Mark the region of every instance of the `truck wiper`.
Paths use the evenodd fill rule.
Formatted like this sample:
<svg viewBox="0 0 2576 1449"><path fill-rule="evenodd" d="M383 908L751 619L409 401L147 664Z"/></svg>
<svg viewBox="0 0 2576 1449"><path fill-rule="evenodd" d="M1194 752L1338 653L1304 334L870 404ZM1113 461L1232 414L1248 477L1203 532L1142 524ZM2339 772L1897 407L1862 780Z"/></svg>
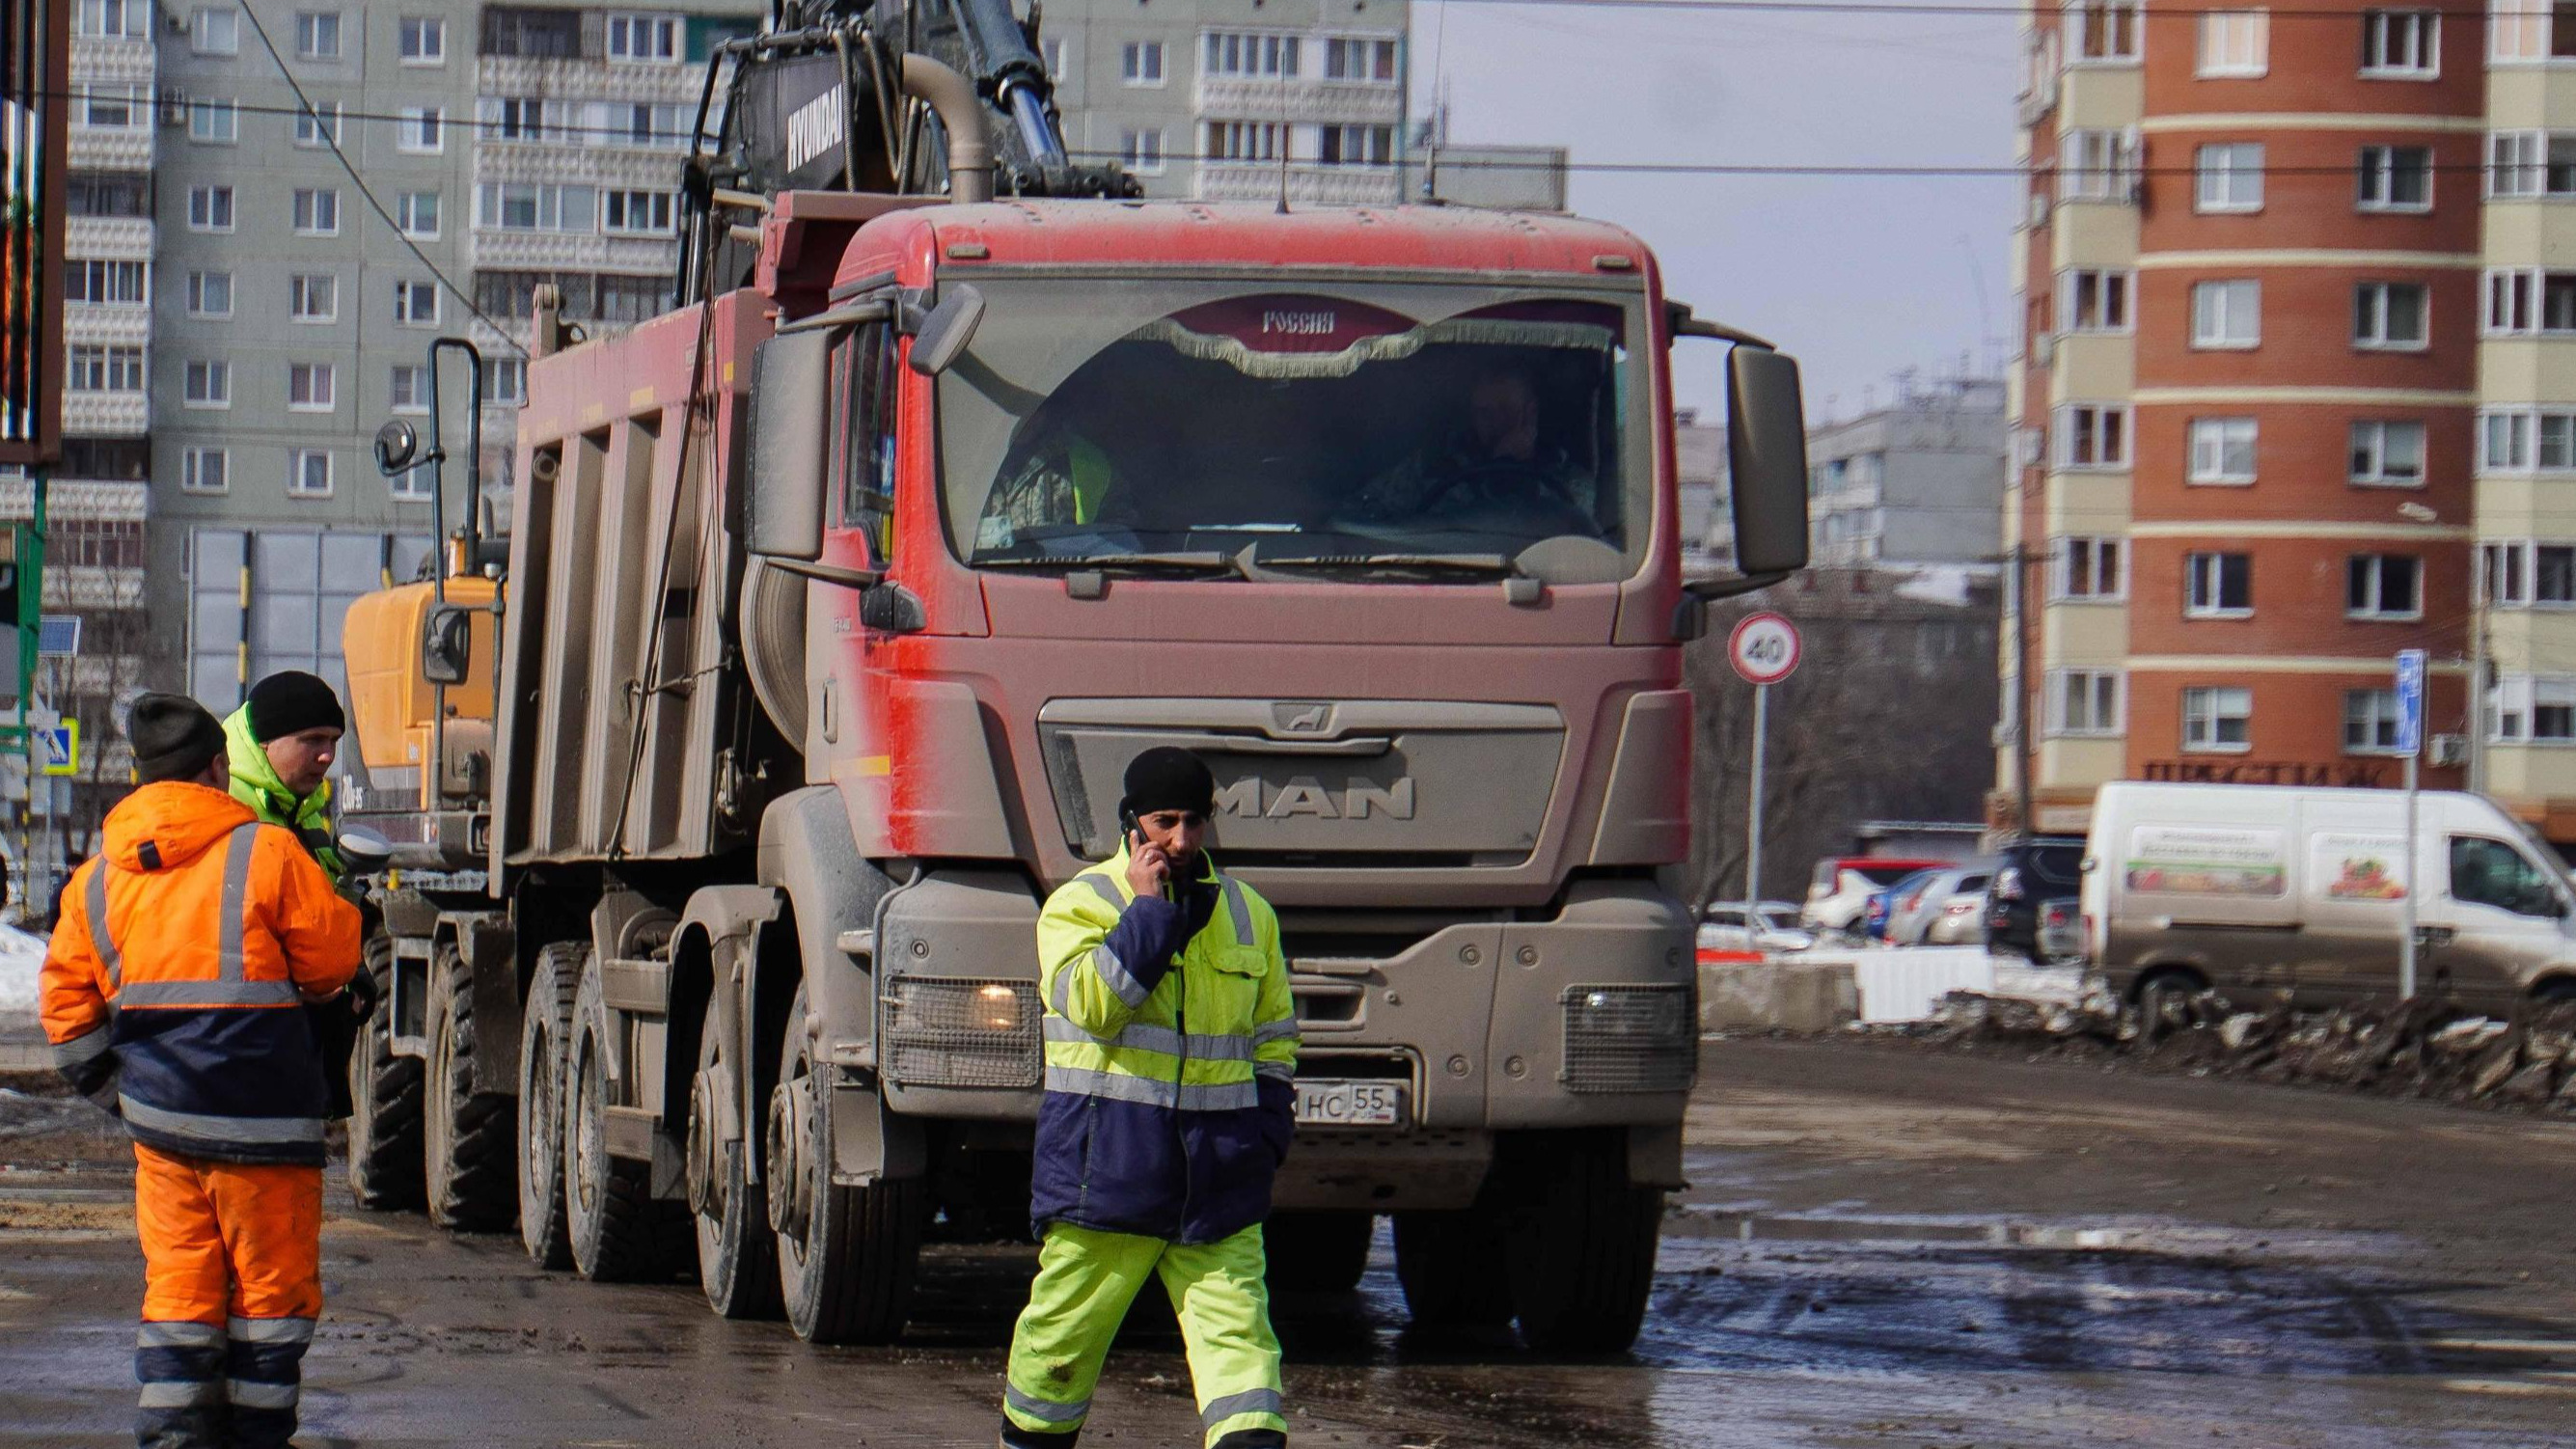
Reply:
<svg viewBox="0 0 2576 1449"><path fill-rule="evenodd" d="M1082 569L1107 569L1124 568L1167 569L1206 573L1241 573L1241 568L1235 556L1212 550L1057 556L1040 555L972 559L969 567L1028 569L1043 568Z"/></svg>
<svg viewBox="0 0 2576 1449"><path fill-rule="evenodd" d="M1388 553L1318 554L1256 559L1256 566L1265 569L1389 567L1429 569L1490 574L1519 574L1518 562L1502 554Z"/></svg>

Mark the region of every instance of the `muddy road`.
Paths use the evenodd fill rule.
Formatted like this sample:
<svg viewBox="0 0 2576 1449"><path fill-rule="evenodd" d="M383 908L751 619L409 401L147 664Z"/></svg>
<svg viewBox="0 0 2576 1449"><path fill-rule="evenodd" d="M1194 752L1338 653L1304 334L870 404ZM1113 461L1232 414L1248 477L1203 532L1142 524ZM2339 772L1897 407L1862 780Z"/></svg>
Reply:
<svg viewBox="0 0 2576 1449"><path fill-rule="evenodd" d="M2234 1444L2272 1448L2576 1445L2576 1123L1854 1043L1712 1043L1691 1118L1693 1190L1673 1205L1651 1318L1636 1351L1613 1361L1546 1361L1502 1342L1426 1341L1408 1332L1384 1234L1359 1293L1278 1302L1298 1443L1364 1446L1975 1446L1979 1449ZM357 1214L338 1196L324 1242L329 1308L306 1371L308 1445L989 1445L1007 1330L1035 1257L1019 1247L934 1249L912 1338L894 1350L807 1350L777 1325L724 1323L687 1287L596 1287L530 1269L512 1238L446 1236L417 1217ZM130 1354L140 1271L117 1146L75 1102L0 1095L0 1445L103 1446L130 1442ZM1111 1361L1085 1443L1185 1446L1197 1442L1186 1373L1166 1312L1139 1311Z"/></svg>

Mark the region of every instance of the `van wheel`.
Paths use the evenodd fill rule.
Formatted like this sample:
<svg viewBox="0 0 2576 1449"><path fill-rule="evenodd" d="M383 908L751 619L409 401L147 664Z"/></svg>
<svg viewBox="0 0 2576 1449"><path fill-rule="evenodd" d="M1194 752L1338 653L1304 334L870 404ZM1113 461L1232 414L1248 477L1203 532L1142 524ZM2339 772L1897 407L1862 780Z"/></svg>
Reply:
<svg viewBox="0 0 2576 1449"><path fill-rule="evenodd" d="M2187 997L2208 989L2208 982L2197 972L2182 968L2160 968L2143 976L2134 989L2133 998L2139 1007L2141 1016L2152 1032L2162 1020L2166 1002Z"/></svg>

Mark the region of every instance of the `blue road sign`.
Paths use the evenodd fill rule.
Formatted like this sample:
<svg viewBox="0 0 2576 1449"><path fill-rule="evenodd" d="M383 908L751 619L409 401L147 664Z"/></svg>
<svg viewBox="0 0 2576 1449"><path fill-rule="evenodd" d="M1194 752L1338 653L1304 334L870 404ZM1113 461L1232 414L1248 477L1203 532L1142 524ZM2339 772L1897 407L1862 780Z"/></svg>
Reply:
<svg viewBox="0 0 2576 1449"><path fill-rule="evenodd" d="M2395 751L2399 756L2411 757L2420 754L2423 732L2427 652L2421 649L2400 651L2395 658L2395 689L2398 714Z"/></svg>

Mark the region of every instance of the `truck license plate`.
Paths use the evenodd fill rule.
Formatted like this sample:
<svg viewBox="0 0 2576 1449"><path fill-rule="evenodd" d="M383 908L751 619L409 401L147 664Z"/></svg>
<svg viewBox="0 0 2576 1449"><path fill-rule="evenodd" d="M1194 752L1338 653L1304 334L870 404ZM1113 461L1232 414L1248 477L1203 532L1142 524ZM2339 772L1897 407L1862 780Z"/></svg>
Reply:
<svg viewBox="0 0 2576 1449"><path fill-rule="evenodd" d="M1298 1122L1324 1126L1363 1126L1396 1125L1402 1122L1403 1096L1401 1084L1389 1081L1347 1081L1301 1080L1296 1083L1295 1117Z"/></svg>

